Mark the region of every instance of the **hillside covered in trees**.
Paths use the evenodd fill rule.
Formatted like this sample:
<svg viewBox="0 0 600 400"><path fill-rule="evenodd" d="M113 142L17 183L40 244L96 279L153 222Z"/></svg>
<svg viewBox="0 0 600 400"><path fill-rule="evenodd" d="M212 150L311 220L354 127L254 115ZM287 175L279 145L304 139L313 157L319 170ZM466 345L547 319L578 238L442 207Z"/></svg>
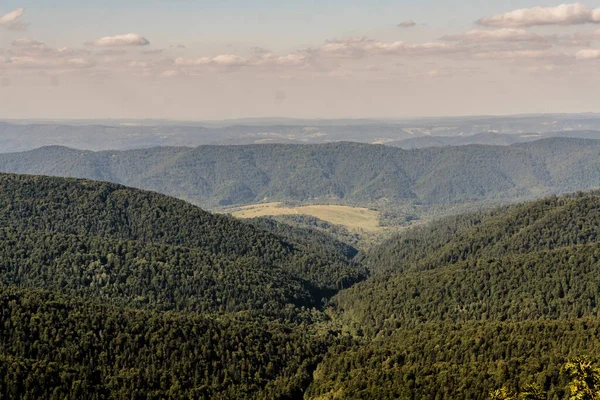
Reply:
<svg viewBox="0 0 600 400"><path fill-rule="evenodd" d="M468 202L513 200L537 198L544 195L600 188L600 141L577 139L557 138L510 146L467 146L407 150L379 145L340 143L305 145L202 146L195 148L169 147L124 151L89 152L59 147L47 147L28 152L0 155L0 171L14 173L54 175L107 181L155 191L180 198L209 209L226 206L270 201L328 202L355 205L396 206L400 204L424 205L450 205Z"/></svg>
<svg viewBox="0 0 600 400"><path fill-rule="evenodd" d="M17 398L25 393L38 398L93 398L146 397L245 398L286 396L302 389L311 369L330 345L338 340L336 333L315 328L323 321L322 302L337 291L367 277L366 269L352 260L356 252L332 240L320 240L318 250L301 236L285 238L226 216L210 214L180 200L107 183L68 179L4 174L0 176L0 348L0 398Z"/></svg>
<svg viewBox="0 0 600 400"><path fill-rule="evenodd" d="M526 393L533 386L543 399L564 399L573 394L572 361L587 355L592 365L600 362L600 244L600 192L573 194L447 218L405 232L363 253L329 235L317 222L303 219L302 228L292 227L285 220L257 219L242 222L225 215L214 215L176 199L115 184L72 179L0 174L0 398L70 398L341 399L487 399L493 393Z"/></svg>
<svg viewBox="0 0 600 400"><path fill-rule="evenodd" d="M328 356L318 369L309 391L311 396L330 399L363 398L378 399L407 398L484 399L490 391L504 386L516 393L527 385L536 383L552 399L568 398L567 379L561 366L570 359L582 355L600 356L598 337L600 330L600 249L598 242L600 219L600 192L560 197L554 197L486 212L453 217L401 234L367 253L362 259L374 276L336 295L330 303L331 310L343 324L366 343Z"/></svg>

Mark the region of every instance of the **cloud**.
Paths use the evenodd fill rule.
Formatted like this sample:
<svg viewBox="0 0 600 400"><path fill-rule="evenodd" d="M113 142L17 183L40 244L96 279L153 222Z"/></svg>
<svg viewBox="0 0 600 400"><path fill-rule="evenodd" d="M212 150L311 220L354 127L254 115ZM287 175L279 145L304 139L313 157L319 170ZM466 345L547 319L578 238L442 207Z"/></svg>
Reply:
<svg viewBox="0 0 600 400"><path fill-rule="evenodd" d="M244 57L228 54L219 55L212 57L204 57L193 59L187 59L183 57L179 57L175 59L175 64L179 66L207 66L230 67L282 66L301 66L305 64L307 60L307 55L297 53L293 53L283 56L278 56L270 53L258 55L250 57Z"/></svg>
<svg viewBox="0 0 600 400"><path fill-rule="evenodd" d="M251 49L251 50L253 54L261 55L268 54L272 53L271 50L262 47L256 46Z"/></svg>
<svg viewBox="0 0 600 400"><path fill-rule="evenodd" d="M600 50L596 49L582 49L584 50L580 50L576 55L577 60L593 60L600 59Z"/></svg>
<svg viewBox="0 0 600 400"><path fill-rule="evenodd" d="M163 71L160 75L163 77L167 77L167 78L179 76L179 72L175 70L165 70L167 71Z"/></svg>
<svg viewBox="0 0 600 400"><path fill-rule="evenodd" d="M305 68L311 66L321 69L337 68L339 61L345 59L351 59L356 60L379 56L405 56L410 57L449 54L470 51L466 47L453 44L432 42L419 44L409 44L401 41L393 42L383 42L363 37L352 37L343 39L328 40L322 46L282 55L274 54L268 50L255 48L251 56L243 56L231 54L224 54L215 56L195 58L178 57L174 59L174 66L187 69L204 67L223 68L245 68L272 67Z"/></svg>
<svg viewBox="0 0 600 400"><path fill-rule="evenodd" d="M522 29L508 28L501 28L503 29L491 30L472 30L463 34L447 35L443 36L440 40L449 41L456 41L468 43L483 42L545 42L551 40L552 37L543 36Z"/></svg>
<svg viewBox="0 0 600 400"><path fill-rule="evenodd" d="M313 54L328 57L357 58L362 58L377 55L405 55L420 56L433 55L443 53L459 52L465 50L453 44L433 42L418 44L408 44L402 41L390 42L383 42L363 37L354 37L341 40L333 40L327 41L322 47L309 51Z"/></svg>
<svg viewBox="0 0 600 400"><path fill-rule="evenodd" d="M453 75L452 71L448 69L433 69L428 71L427 71L426 75L430 77L435 78L449 77Z"/></svg>
<svg viewBox="0 0 600 400"><path fill-rule="evenodd" d="M91 61L80 58L65 59L61 58L39 58L28 56L21 56L17 57L12 57L8 60L13 67L22 68L33 68L37 69L56 68L87 68L95 65Z"/></svg>
<svg viewBox="0 0 600 400"><path fill-rule="evenodd" d="M181 66L205 66L209 65L226 66L230 67L235 66L243 65L246 61L246 59L235 55L224 54L211 57L204 57L193 59L188 59L181 57L175 58L175 64Z"/></svg>
<svg viewBox="0 0 600 400"><path fill-rule="evenodd" d="M66 65L75 67L80 68L87 68L91 67L95 65L92 61L86 59L80 58L72 58L74 59L69 59L66 61Z"/></svg>
<svg viewBox="0 0 600 400"><path fill-rule="evenodd" d="M136 68L149 68L150 66L151 65L147 62L143 61L132 61L129 63L129 67Z"/></svg>
<svg viewBox="0 0 600 400"><path fill-rule="evenodd" d="M20 22L16 22L8 25L7 29L10 31L26 31L29 27L30 24L28 23Z"/></svg>
<svg viewBox="0 0 600 400"><path fill-rule="evenodd" d="M163 49L155 49L153 50L148 50L143 52L143 54L148 55L158 55L163 53L166 51Z"/></svg>
<svg viewBox="0 0 600 400"><path fill-rule="evenodd" d="M547 50L508 50L504 51L487 51L475 53L472 57L476 59L499 60L516 60L521 59L552 60L569 58L568 54Z"/></svg>
<svg viewBox="0 0 600 400"><path fill-rule="evenodd" d="M144 36L137 34L130 33L130 34L111 36L104 37L94 41L85 43L88 45L100 47L117 47L140 46L145 46L151 44Z"/></svg>
<svg viewBox="0 0 600 400"><path fill-rule="evenodd" d="M397 27L402 28L411 28L416 26L416 23L412 20L406 20L408 21L404 21L397 25Z"/></svg>
<svg viewBox="0 0 600 400"><path fill-rule="evenodd" d="M256 65L270 65L293 66L302 66L306 64L307 60L307 56L303 54L295 53L289 54L285 56L277 56L270 53L263 55L257 59L255 59Z"/></svg>
<svg viewBox="0 0 600 400"><path fill-rule="evenodd" d="M574 3L572 4L564 4L554 7L537 7L525 9L520 9L496 15L486 18L482 18L476 22L484 26L501 28L502 27L526 27L546 25L573 25L589 23L600 23L600 8L593 10L583 3Z"/></svg>
<svg viewBox="0 0 600 400"><path fill-rule="evenodd" d="M1 16L0 17L0 25L8 25L13 23L19 19L24 13L24 8L20 8Z"/></svg>
<svg viewBox="0 0 600 400"><path fill-rule="evenodd" d="M25 37L24 38L20 38L13 41L12 44L13 47L45 47L45 44L41 42Z"/></svg>

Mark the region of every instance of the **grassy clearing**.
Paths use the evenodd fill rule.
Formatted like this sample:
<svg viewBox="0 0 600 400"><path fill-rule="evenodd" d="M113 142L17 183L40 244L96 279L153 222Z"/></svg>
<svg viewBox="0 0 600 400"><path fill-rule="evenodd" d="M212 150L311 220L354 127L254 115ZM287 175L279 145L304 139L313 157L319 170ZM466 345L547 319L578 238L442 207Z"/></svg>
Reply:
<svg viewBox="0 0 600 400"><path fill-rule="evenodd" d="M236 208L228 211L234 216L240 218L250 218L266 216L291 215L298 214L312 216L337 225L341 225L352 231L359 231L376 232L382 229L379 225L379 219L380 213L366 208L360 208L337 205L314 205L295 207L287 207L282 205L282 203L264 203Z"/></svg>

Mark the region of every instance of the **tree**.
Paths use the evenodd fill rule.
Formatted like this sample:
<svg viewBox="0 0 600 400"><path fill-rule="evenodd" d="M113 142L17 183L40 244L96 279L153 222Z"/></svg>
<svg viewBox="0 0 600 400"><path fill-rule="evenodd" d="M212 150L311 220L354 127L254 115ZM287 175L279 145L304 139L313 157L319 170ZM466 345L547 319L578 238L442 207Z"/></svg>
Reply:
<svg viewBox="0 0 600 400"><path fill-rule="evenodd" d="M592 365L592 364L587 357L581 357L573 360L565 365L564 369L571 380L569 386L570 395L569 400L596 400L600 399L600 369Z"/></svg>
<svg viewBox="0 0 600 400"><path fill-rule="evenodd" d="M490 393L490 400L516 400L516 396L510 391L505 387L503 387L503 388L495 390Z"/></svg>

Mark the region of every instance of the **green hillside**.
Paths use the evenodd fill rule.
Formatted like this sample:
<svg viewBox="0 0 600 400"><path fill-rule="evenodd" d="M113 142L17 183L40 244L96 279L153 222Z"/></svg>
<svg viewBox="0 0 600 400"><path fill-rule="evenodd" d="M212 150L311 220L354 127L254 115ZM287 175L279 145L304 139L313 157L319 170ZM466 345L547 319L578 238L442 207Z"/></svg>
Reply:
<svg viewBox="0 0 600 400"><path fill-rule="evenodd" d="M337 290L365 277L364 268L351 263L346 256L327 254L333 258L324 258L315 253L304 251L278 237L226 216L213 215L182 201L154 193L136 190L113 184L52 178L8 175L0 175L0 222L8 239L16 237L43 258L32 266L40 269L40 262L45 260L44 268L54 265L58 267L71 261L45 255L49 252L57 251L57 244L63 243L74 248L64 253L71 258L75 250L90 266L89 274L103 274L105 269L113 273L124 274L123 279L128 280L130 274L139 275L134 281L142 286L148 283L136 279L150 279L166 265L167 273L177 272L182 280L196 275L195 279L213 282L218 285L220 279L241 280L251 285L262 285L265 277L285 276L313 293ZM222 278L211 281L195 270L199 267L210 269ZM7 258L29 257L8 246ZM243 279L244 274L255 274L255 282ZM137 262L140 257L149 263ZM233 293L230 298L240 301ZM248 291L249 297L256 294ZM53 274L49 278L58 279ZM174 282L178 290L183 290Z"/></svg>
<svg viewBox="0 0 600 400"><path fill-rule="evenodd" d="M600 193L593 192L531 202L486 212L449 218L402 234L371 250L363 259L374 275L368 280L341 292L331 300L331 310L346 327L363 340L363 345L331 354L321 365L309 392L313 398L330 399L422 398L485 399L490 390L507 385L515 392L529 383L536 383L549 393L550 398L565 398L565 378L560 368L568 359L582 355L600 356L598 345L600 302L600 247L598 240L600 221Z"/></svg>
<svg viewBox="0 0 600 400"><path fill-rule="evenodd" d="M592 140L556 138L510 146L469 146L405 150L391 147L353 143L339 143L312 145L203 146L195 148L169 147L124 151L88 152L59 147L48 147L22 153L0 155L0 170L5 172L65 176L109 181L168 194L208 208L271 201L327 202L366 205L389 205L408 204L443 205L477 201L526 199L548 194L592 189L600 186L600 142Z"/></svg>
<svg viewBox="0 0 600 400"><path fill-rule="evenodd" d="M98 399L139 398L255 399L294 398L306 385L312 370L335 338L331 335L321 335L309 327L284 324L274 321L227 317L216 319L192 313L177 313L114 307L38 290L7 288L0 285L0 327L0 399L37 398L52 399L75 398Z"/></svg>
<svg viewBox="0 0 600 400"><path fill-rule="evenodd" d="M0 174L0 398L125 398L293 398L308 385L310 374L330 346L340 341L338 332L320 327L329 318L319 310L326 298L368 276L364 267L352 260L357 251L322 233L318 236L267 221L241 222L224 215L213 215L180 200L108 183L61 178Z"/></svg>
<svg viewBox="0 0 600 400"><path fill-rule="evenodd" d="M0 398L77 398L330 399L488 399L490 391L502 388L520 393L533 383L551 399L568 399L570 377L563 365L581 355L600 365L600 241L600 192L578 193L446 218L402 233L362 253L328 234L340 228L304 216L239 221L228 216L211 214L180 200L111 183L61 178L0 174ZM336 235L351 238L347 231Z"/></svg>

